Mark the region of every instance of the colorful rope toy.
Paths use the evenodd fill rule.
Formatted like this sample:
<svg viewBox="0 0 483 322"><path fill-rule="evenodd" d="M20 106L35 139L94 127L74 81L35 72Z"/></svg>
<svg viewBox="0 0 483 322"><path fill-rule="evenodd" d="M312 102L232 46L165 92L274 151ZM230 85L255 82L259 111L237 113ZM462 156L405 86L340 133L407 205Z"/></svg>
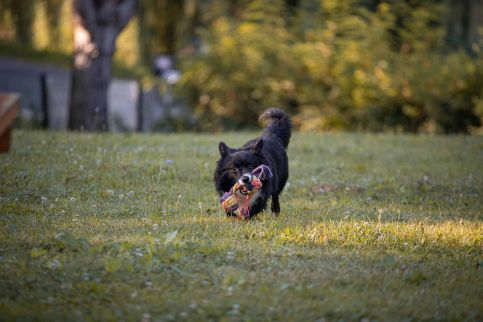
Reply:
<svg viewBox="0 0 483 322"><path fill-rule="evenodd" d="M220 197L221 206L226 212L234 215L239 219L250 219L249 210L249 202L251 198L256 192L263 187L262 180L266 180L272 177L273 175L269 167L265 165L260 165L248 174L244 174L234 185L229 191L224 193L222 197Z"/></svg>

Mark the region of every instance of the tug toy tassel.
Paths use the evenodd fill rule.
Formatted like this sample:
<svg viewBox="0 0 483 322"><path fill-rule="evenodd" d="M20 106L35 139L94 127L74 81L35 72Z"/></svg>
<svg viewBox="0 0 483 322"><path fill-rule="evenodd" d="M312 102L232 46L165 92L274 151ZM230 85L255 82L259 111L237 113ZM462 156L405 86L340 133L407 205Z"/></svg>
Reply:
<svg viewBox="0 0 483 322"><path fill-rule="evenodd" d="M249 206L249 202L251 198L256 192L262 188L262 180L266 180L272 177L273 175L269 167L265 165L261 165L248 174L243 175L234 185L229 192L225 192L221 198L220 197L221 206L227 213L235 215L239 219L250 219Z"/></svg>

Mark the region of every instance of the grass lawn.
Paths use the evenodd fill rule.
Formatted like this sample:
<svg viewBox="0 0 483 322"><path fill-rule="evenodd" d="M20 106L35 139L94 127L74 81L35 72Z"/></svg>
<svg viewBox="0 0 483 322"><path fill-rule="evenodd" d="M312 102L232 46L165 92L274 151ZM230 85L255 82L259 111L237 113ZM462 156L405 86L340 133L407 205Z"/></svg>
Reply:
<svg viewBox="0 0 483 322"><path fill-rule="evenodd" d="M0 320L82 321L273 321L417 321L426 320L475 321L483 319L483 137L346 134L294 134L289 150L291 178L281 198L282 214L275 218L268 211L249 223L227 219L220 210L212 182L212 173L218 156L217 143L222 139L232 146L241 144L255 133L215 135L181 134L173 135L71 134L50 132L16 131L11 152L0 156Z"/></svg>

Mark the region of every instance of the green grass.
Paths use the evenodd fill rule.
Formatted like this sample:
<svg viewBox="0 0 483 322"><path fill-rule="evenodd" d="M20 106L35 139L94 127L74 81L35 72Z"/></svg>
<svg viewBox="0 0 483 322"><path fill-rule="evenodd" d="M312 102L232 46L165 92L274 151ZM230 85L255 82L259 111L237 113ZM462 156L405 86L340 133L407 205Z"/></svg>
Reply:
<svg viewBox="0 0 483 322"><path fill-rule="evenodd" d="M483 319L483 223L483 138L463 136L441 137L398 135L340 134L295 134L289 147L290 183L281 198L282 214L277 218L266 212L250 223L227 219L220 210L212 182L212 172L218 155L217 144L221 138L230 145L239 145L256 133L215 135L109 135L16 131L10 154L0 155L0 320L83 321L203 321L369 321L425 320L474 321Z"/></svg>

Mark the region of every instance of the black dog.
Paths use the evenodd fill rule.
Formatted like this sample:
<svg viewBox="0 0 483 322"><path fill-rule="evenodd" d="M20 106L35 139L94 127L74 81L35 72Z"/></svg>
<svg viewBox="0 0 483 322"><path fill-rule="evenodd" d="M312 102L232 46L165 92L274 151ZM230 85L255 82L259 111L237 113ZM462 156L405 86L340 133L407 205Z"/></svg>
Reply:
<svg viewBox="0 0 483 322"><path fill-rule="evenodd" d="M280 109L276 108L270 108L263 113L260 117L261 121L268 121L267 127L260 137L249 141L240 148L230 148L223 142L219 142L219 149L221 157L217 164L214 175L215 188L221 197L226 192L244 175L251 172L252 170L261 165L267 165L270 169L273 176L262 181L263 187L253 195L248 206L249 210L249 217L251 218L265 209L269 198L272 197L272 204L271 209L274 214L278 214L280 210L279 195L282 191L285 185L289 175L288 166L288 159L286 151L291 135L291 121L289 115ZM229 216L234 214L227 213Z"/></svg>

